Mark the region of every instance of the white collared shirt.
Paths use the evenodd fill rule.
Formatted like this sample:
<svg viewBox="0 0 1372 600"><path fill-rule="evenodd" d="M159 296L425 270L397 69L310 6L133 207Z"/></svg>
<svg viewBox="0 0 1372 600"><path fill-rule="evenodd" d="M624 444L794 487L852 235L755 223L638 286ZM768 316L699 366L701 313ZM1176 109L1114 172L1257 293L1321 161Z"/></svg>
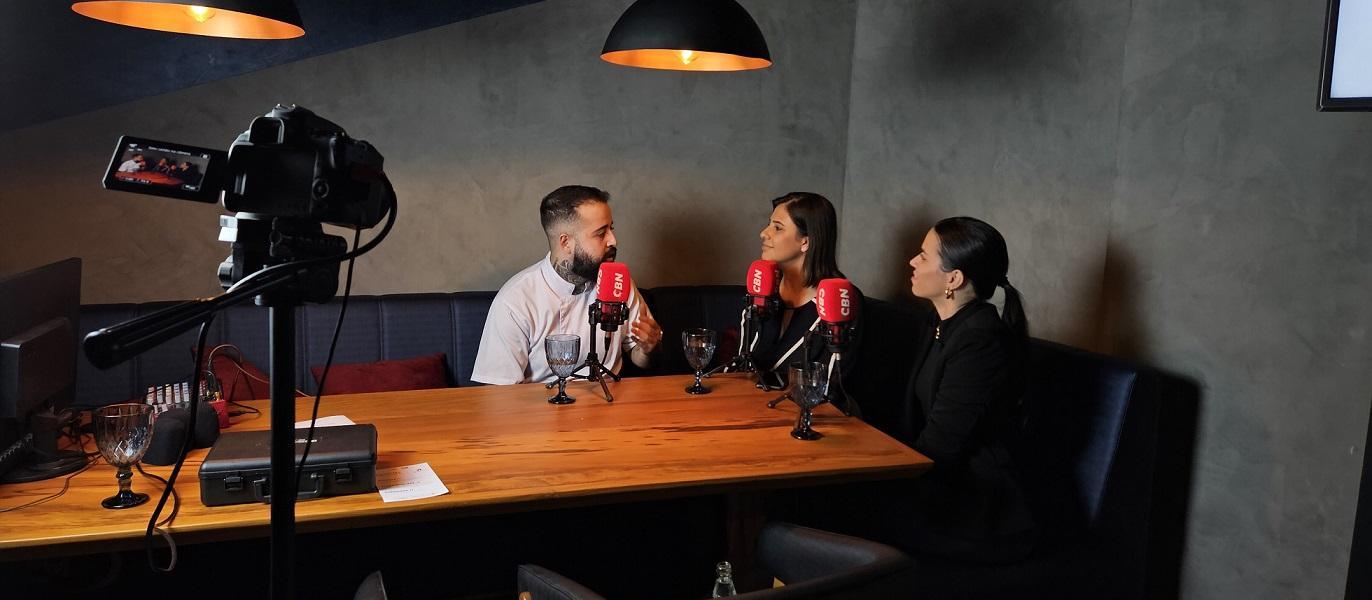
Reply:
<svg viewBox="0 0 1372 600"><path fill-rule="evenodd" d="M604 332L597 326L592 336L589 321L589 310L597 295L596 286L588 286L581 294L574 294L575 287L555 272L550 255L511 277L500 289L494 299L485 322L471 380L489 384L507 384L554 381L555 376L548 365L544 344L545 337L554 334L577 334L582 338L579 363L584 362L593 339L602 363L616 373L620 371L623 355L637 344L628 335L631 324L643 313L651 314L634 284L626 306L629 318L612 335L608 353L604 347Z"/></svg>

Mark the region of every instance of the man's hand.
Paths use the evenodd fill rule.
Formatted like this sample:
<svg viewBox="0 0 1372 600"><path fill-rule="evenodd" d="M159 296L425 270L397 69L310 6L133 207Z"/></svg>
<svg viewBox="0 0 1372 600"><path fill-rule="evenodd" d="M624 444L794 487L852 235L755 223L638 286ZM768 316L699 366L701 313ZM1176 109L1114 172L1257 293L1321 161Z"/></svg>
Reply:
<svg viewBox="0 0 1372 600"><path fill-rule="evenodd" d="M636 341L637 347L644 355L652 353L661 342L663 333L660 327L650 314L645 311L631 324L631 336Z"/></svg>

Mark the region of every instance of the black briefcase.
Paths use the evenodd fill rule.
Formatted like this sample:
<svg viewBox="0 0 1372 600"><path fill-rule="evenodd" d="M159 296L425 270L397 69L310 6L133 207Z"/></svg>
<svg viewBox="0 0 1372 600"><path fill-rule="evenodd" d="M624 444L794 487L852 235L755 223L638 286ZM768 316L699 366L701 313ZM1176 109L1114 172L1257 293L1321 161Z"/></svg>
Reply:
<svg viewBox="0 0 1372 600"><path fill-rule="evenodd" d="M377 434L372 424L316 428L296 498L301 499L372 492L376 490L375 477ZM199 469L201 500L206 506L216 506L269 501L271 490L270 463L270 431L222 432ZM298 465L305 444L305 429L295 429L295 461Z"/></svg>

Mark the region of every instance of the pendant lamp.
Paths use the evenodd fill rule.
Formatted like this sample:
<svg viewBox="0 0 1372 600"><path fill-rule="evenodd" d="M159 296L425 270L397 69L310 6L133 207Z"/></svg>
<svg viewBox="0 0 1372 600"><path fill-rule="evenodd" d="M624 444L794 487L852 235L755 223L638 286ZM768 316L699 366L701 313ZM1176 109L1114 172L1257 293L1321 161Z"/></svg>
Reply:
<svg viewBox="0 0 1372 600"><path fill-rule="evenodd" d="M757 24L746 10L734 0L637 0L621 16L608 35L601 57L607 62L632 67L692 71L733 71L765 68L773 64L767 44Z"/></svg>
<svg viewBox="0 0 1372 600"><path fill-rule="evenodd" d="M255 39L285 39L303 36L304 32L298 10L293 0L196 0L192 3L169 0L129 0L123 1L102 0L74 2L71 7L76 13L98 20L135 27L169 32L217 37Z"/></svg>

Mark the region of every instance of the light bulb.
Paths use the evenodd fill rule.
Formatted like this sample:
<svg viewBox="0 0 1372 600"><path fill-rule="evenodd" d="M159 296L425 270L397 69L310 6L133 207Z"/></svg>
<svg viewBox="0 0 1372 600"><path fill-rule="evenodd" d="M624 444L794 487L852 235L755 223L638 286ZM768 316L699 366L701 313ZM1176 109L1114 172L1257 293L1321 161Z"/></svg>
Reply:
<svg viewBox="0 0 1372 600"><path fill-rule="evenodd" d="M689 65L700 56L694 51L690 50L680 50L679 52L681 61L683 65Z"/></svg>
<svg viewBox="0 0 1372 600"><path fill-rule="evenodd" d="M215 16L216 12L212 9L207 7L196 5L186 6L186 13L193 19L198 22L203 23Z"/></svg>

